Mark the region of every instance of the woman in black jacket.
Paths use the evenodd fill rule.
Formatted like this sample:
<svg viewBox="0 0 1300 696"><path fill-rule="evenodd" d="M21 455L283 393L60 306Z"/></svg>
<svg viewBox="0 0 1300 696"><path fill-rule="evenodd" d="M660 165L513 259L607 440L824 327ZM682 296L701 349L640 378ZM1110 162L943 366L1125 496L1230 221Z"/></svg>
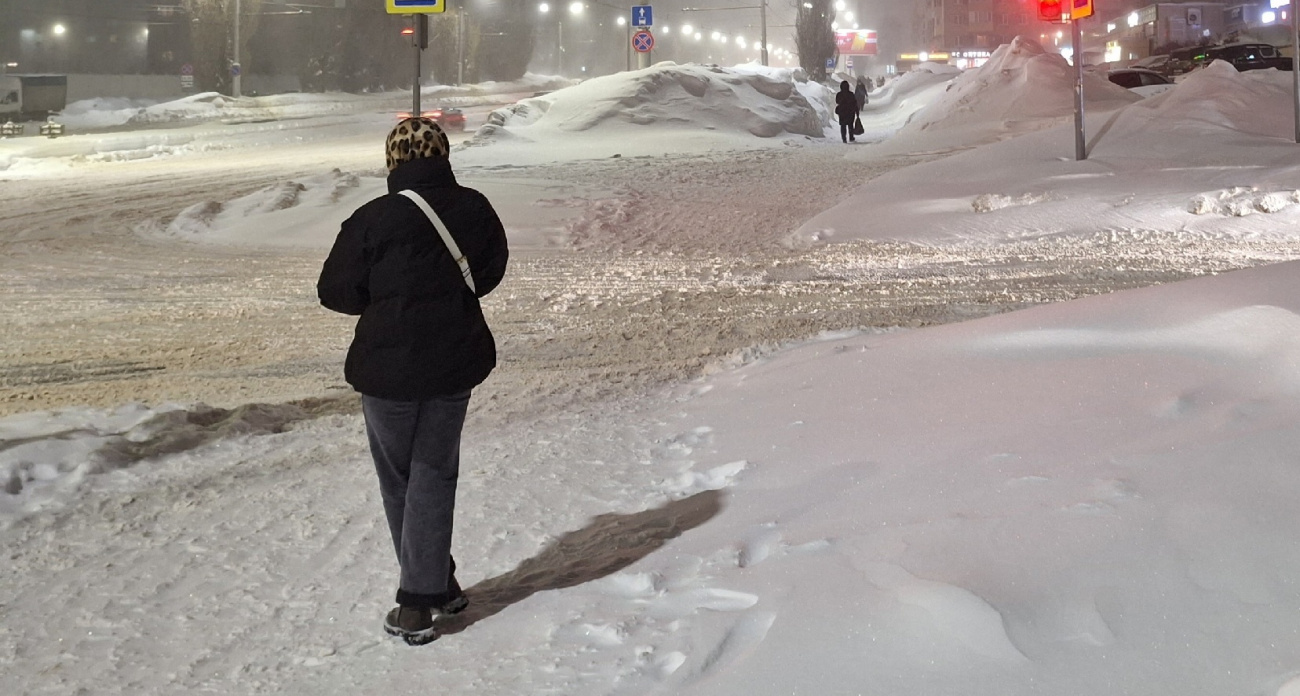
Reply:
<svg viewBox="0 0 1300 696"><path fill-rule="evenodd" d="M495 344L478 302L503 279L508 257L505 229L491 205L480 192L458 185L449 164L449 142L437 124L427 118L407 118L387 136L388 194L366 203L344 222L316 286L324 307L359 318L345 364L345 379L360 393L371 452L376 465L385 512L401 570L396 607L387 616L384 629L414 645L434 639L433 615L459 612L469 603L454 577L455 565L450 553L461 434L471 390L485 379L496 364Z"/></svg>
<svg viewBox="0 0 1300 696"><path fill-rule="evenodd" d="M841 82L840 91L836 93L836 105L835 112L838 118L842 140L847 143L856 139L853 130L854 124L859 112L857 98L852 90L849 82L846 80Z"/></svg>

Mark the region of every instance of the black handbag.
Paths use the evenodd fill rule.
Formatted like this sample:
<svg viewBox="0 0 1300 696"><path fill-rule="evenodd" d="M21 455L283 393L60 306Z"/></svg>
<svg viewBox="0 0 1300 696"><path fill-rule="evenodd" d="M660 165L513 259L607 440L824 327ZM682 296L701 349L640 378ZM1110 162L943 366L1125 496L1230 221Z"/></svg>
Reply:
<svg viewBox="0 0 1300 696"><path fill-rule="evenodd" d="M852 129L852 133L855 135L862 135L864 132L864 128L862 124L859 116L855 116L855 118Z"/></svg>

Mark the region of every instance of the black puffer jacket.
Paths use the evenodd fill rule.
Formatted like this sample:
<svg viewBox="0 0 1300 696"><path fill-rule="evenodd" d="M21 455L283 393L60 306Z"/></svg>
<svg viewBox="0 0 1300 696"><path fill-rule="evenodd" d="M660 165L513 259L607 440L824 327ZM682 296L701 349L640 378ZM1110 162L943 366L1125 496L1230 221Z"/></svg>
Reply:
<svg viewBox="0 0 1300 696"><path fill-rule="evenodd" d="M477 299L491 292L502 280L509 255L503 225L487 199L480 192L458 185L446 158L425 158L402 163L388 177L389 194L368 202L346 220L324 265L317 287L321 304L334 311L360 316L345 364L345 379L358 391L369 396L398 401L417 401L464 392L480 384L496 365L495 344ZM421 195L439 215L469 262L477 293L470 292L457 265L433 225L414 202L396 193L407 188Z"/></svg>
<svg viewBox="0 0 1300 696"><path fill-rule="evenodd" d="M855 94L846 87L842 85L841 90L835 94L836 102L835 114L836 112L840 125L853 125L854 121L858 114L857 100Z"/></svg>

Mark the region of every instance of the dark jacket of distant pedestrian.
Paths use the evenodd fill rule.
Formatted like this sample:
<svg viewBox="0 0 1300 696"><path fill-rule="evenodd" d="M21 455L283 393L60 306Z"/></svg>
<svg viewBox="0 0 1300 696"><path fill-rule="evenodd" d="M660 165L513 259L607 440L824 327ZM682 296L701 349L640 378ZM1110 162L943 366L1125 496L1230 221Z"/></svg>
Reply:
<svg viewBox="0 0 1300 696"><path fill-rule="evenodd" d="M449 164L449 141L436 123L426 118L412 118L400 122L387 138L388 193L363 205L345 221L322 270L317 287L321 303L331 310L359 317L345 363L345 378L362 396L362 410L388 524L401 569L395 608L385 617L385 631L416 645L434 638L433 614L458 612L469 603L455 578L451 542L461 434L472 389L485 380L496 364L495 343L478 302L502 281L509 256L503 225L488 200L478 191L459 185ZM467 262L474 287L471 291L457 260L433 223L433 218L402 192L412 192L432 209Z"/></svg>
<svg viewBox="0 0 1300 696"><path fill-rule="evenodd" d="M854 122L858 115L859 111L856 98L851 89L849 81L841 81L840 91L836 93L836 105L835 112L838 118L842 140L846 142L855 140L853 129Z"/></svg>
<svg viewBox="0 0 1300 696"><path fill-rule="evenodd" d="M855 89L855 99L856 97L858 111L861 112L869 101L868 90L862 78L858 78Z"/></svg>

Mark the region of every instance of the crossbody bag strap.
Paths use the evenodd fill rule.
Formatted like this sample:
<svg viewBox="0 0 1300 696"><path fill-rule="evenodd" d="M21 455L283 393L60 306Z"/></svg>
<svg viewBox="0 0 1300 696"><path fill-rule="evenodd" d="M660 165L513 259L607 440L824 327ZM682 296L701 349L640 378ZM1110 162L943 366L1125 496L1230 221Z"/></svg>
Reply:
<svg viewBox="0 0 1300 696"><path fill-rule="evenodd" d="M468 261L451 235L445 224L423 197L409 189L397 192L413 201L425 214L436 229L444 242L449 252L459 267L465 283L472 292L476 293L476 288Z"/></svg>

